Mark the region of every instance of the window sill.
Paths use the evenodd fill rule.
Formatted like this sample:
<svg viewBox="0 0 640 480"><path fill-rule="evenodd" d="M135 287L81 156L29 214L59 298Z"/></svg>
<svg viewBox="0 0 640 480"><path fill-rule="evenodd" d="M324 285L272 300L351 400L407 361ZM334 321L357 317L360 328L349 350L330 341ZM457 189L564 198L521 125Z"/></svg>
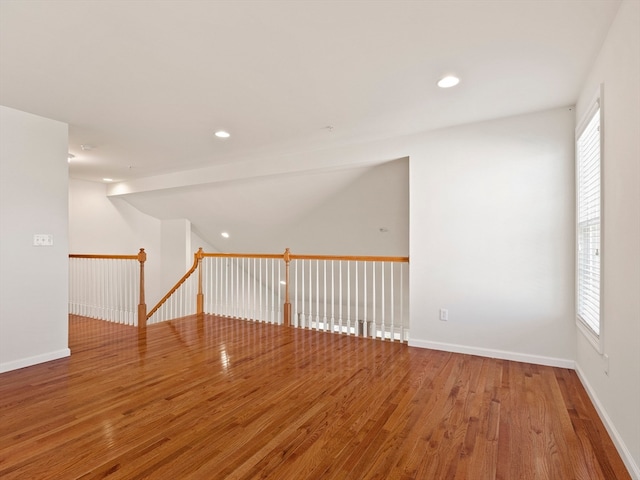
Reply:
<svg viewBox="0 0 640 480"><path fill-rule="evenodd" d="M603 354L604 351L602 343L602 334L596 335L583 321L578 318L576 321L578 328L586 338L589 342L599 354Z"/></svg>

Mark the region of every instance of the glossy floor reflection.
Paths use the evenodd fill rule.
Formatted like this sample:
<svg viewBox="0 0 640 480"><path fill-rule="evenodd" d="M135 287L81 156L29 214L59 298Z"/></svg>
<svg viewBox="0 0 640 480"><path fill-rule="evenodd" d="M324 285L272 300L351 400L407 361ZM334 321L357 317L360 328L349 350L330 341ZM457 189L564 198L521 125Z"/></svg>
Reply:
<svg viewBox="0 0 640 480"><path fill-rule="evenodd" d="M88 478L146 479L370 479L440 479L449 478L490 479L629 478L613 446L573 371L407 347L402 344L211 316L193 317L150 326L145 330L74 316L70 318L71 357L0 375L0 479L65 479Z"/></svg>

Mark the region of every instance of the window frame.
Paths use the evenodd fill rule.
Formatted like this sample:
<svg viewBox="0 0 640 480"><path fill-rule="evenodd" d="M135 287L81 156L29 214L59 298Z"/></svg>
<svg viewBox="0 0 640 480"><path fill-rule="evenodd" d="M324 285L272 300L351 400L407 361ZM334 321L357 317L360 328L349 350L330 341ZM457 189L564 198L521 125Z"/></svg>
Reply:
<svg viewBox="0 0 640 480"><path fill-rule="evenodd" d="M601 355L604 350L604 334L605 328L603 315L604 271L604 243L605 239L604 228L604 120L603 93L603 85L601 85L590 103L590 107L582 117L575 130L575 186L576 190L575 197L576 202L575 209L575 300L576 322L578 328L585 336L589 342ZM580 254L579 250L580 234L579 208L580 192L579 165L580 159L578 145L581 136L596 114L599 114L599 164L600 182L599 200L600 204L599 225L600 232L599 259L599 293L598 330L597 334L585 320L580 317L578 309L579 302L580 268Z"/></svg>

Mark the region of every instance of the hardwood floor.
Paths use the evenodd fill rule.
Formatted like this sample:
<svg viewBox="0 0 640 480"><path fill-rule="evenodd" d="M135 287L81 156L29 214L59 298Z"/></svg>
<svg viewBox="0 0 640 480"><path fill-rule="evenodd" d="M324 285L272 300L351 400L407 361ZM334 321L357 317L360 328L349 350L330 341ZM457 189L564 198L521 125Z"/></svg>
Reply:
<svg viewBox="0 0 640 480"><path fill-rule="evenodd" d="M191 318L149 326L144 337L135 328L72 316L70 320L71 357L0 375L0 477L4 479L257 479L532 479L625 479L630 478L574 371L407 347L403 344L207 316L199 320Z"/></svg>

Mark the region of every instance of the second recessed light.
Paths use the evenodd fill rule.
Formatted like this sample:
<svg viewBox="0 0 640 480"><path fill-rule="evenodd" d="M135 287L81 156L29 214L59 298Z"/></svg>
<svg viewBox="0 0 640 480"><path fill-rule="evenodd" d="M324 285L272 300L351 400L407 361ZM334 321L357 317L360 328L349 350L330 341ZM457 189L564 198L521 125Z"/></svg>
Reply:
<svg viewBox="0 0 640 480"><path fill-rule="evenodd" d="M457 85L460 81L458 77L451 75L441 78L437 83L437 85L441 88L449 88Z"/></svg>
<svg viewBox="0 0 640 480"><path fill-rule="evenodd" d="M229 132L222 130L218 130L220 131L215 132L215 136L219 138L228 138L230 137L230 133L227 133Z"/></svg>

